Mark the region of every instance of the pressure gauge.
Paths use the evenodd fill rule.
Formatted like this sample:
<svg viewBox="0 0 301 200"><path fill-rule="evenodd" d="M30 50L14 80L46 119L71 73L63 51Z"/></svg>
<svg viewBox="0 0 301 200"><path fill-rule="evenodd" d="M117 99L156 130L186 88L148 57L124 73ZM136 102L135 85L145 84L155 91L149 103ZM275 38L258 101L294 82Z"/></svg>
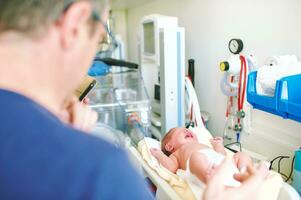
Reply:
<svg viewBox="0 0 301 200"><path fill-rule="evenodd" d="M243 41L240 39L231 39L229 43L229 48L230 52L234 54L238 54L242 52L244 45L243 46Z"/></svg>

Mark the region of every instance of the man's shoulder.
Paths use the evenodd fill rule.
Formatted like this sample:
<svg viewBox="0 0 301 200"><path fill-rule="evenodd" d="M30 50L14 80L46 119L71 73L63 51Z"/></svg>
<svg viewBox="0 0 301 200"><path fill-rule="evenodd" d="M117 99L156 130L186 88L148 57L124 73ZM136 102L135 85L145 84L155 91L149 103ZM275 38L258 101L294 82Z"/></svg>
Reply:
<svg viewBox="0 0 301 200"><path fill-rule="evenodd" d="M54 115L40 105L25 97L16 93L0 90L0 94L4 96L0 100L0 106L4 108L0 114L0 120L4 123L0 128L0 137L4 138L0 142L11 140L13 144L17 146L27 148L31 145L32 152L36 149L45 149L52 150L52 152L57 152L60 158L68 159L85 157L85 160L90 159L95 159L101 153L104 157L121 152L111 144L101 139L75 129L68 125L63 123ZM81 159L73 159L77 161Z"/></svg>
<svg viewBox="0 0 301 200"><path fill-rule="evenodd" d="M61 131L65 133L65 138L64 136L63 140L66 140L68 144L67 144L66 148L72 148L70 149L76 148L78 152L78 156L79 155L87 156L88 153L91 157L95 156L99 158L99 154L100 155L104 156L101 158L111 157L111 155L122 154L123 156L123 151L118 148L112 144L103 139L99 138L88 133L82 132L68 127Z"/></svg>

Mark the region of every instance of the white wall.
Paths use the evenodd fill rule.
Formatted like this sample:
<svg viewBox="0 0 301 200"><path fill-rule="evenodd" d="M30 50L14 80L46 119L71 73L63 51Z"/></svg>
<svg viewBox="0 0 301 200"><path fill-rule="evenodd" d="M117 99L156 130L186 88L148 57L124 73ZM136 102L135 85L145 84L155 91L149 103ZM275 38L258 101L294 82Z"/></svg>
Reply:
<svg viewBox="0 0 301 200"><path fill-rule="evenodd" d="M219 84L222 74L219 70L218 63L227 58L229 54L227 48L228 41L232 38L242 38L245 44L245 53L251 53L255 55L262 64L269 55L290 54L297 54L301 60L301 11L301 0L189 0L157 0L136 8L129 9L127 14L128 24L128 47L130 60L134 61L138 61L137 39L139 23L142 16L154 13L175 16L179 17L179 22L186 30L186 52L187 58L194 58L196 61L196 88L201 108L203 110L209 111L211 115L211 120L209 126L210 131L216 135L221 135L224 127L224 115L226 107L226 97L220 92ZM280 118L260 111L254 111L252 125L254 130L251 135L244 139L245 146L271 158L279 154L286 154L301 145L301 124L286 120Z"/></svg>
<svg viewBox="0 0 301 200"><path fill-rule="evenodd" d="M128 57L128 53L127 49L128 43L127 44L128 38L127 25L127 10L122 8L118 9L114 9L112 13L113 19L114 19L114 23L115 33L117 33L121 38L124 43L125 47L126 47L125 56L126 60Z"/></svg>

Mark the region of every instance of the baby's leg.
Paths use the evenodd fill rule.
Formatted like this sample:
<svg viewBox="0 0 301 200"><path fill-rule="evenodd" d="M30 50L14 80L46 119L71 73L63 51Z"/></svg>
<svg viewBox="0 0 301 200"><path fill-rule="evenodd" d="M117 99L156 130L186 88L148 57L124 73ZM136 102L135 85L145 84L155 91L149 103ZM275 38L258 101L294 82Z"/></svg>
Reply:
<svg viewBox="0 0 301 200"><path fill-rule="evenodd" d="M204 154L198 152L194 152L190 158L190 163L189 161L190 169L191 173L192 173L198 177L202 182L207 183L213 172L213 170L211 167L207 158Z"/></svg>
<svg viewBox="0 0 301 200"><path fill-rule="evenodd" d="M239 170L242 170L244 168L245 170L247 166L252 165L253 165L253 163L250 157L250 156L247 155L247 154L240 152L239 152L235 154L234 157L234 161L236 165Z"/></svg>

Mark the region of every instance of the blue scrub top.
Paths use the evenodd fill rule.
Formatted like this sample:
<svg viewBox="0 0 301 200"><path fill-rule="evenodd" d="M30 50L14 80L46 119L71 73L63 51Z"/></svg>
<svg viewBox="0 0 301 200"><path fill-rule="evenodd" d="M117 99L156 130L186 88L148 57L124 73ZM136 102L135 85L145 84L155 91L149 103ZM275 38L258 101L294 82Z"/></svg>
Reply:
<svg viewBox="0 0 301 200"><path fill-rule="evenodd" d="M41 106L29 99L21 95L15 93L0 89L0 199L52 199L68 199L72 200L81 199L109 199L113 200L120 199L127 199L131 200L136 199L142 200L153 199L150 193L146 188L145 183L133 168L129 162L126 155L123 151L104 141L76 130L62 123L53 115Z"/></svg>

